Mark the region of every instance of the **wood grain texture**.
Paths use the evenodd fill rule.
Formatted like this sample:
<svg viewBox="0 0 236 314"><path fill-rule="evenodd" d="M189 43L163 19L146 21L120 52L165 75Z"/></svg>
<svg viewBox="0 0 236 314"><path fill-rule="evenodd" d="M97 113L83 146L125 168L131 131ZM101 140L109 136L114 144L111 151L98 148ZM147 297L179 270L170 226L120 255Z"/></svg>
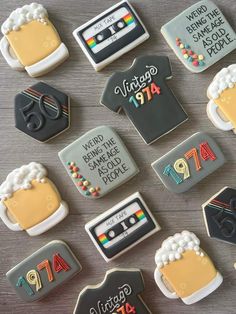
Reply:
<svg viewBox="0 0 236 314"><path fill-rule="evenodd" d="M234 314L236 306L235 291L236 272L233 267L236 257L235 247L207 237L200 205L225 185L236 187L236 157L235 135L218 131L209 121L206 115L206 89L215 74L223 67L236 62L236 52L234 51L202 74L192 74L180 63L159 32L161 26L196 1L190 0L173 1L169 0L133 0L132 2L151 34L151 39L117 60L100 73L96 73L72 36L72 30L114 4L114 0L40 0L48 10L51 18L69 49L71 57L62 65L41 79L32 79L25 73L19 73L10 69L1 56L0 61L0 111L1 116L0 131L0 181L4 180L9 171L23 164L35 160L47 166L50 178L57 184L64 199L70 204L70 215L60 224L41 236L31 238L24 232L18 233L8 230L2 222L0 225L1 247L0 266L0 313L47 313L51 311L58 313L72 313L78 295L84 286L100 282L103 278L106 270L116 266L142 268L146 286L143 297L154 314L190 314L197 313ZM105 83L109 76L115 71L129 67L135 57L147 53L169 56L172 65L173 79L168 83L189 114L189 121L152 145L148 146L144 143L125 115L117 115L99 105L99 99ZM99 125L111 125L118 131L140 168L140 173L130 181L101 199L95 201L85 199L77 192L58 159L57 152L76 139L85 132ZM192 306L187 306L178 300L169 300L164 297L156 286L153 277L155 252L160 246L163 239L183 229L193 230L200 237L202 248L208 252L224 277L224 282L220 288L209 297ZM84 224L135 191L140 191L162 227L161 231L110 264L106 264L95 248L84 230ZM83 271L77 276L41 301L33 304L25 304L18 299L6 280L5 273L12 267L36 250L53 239L60 239L66 241L77 255L83 267ZM185 194L175 195L165 189L150 166L152 162L196 131L205 131L214 137L225 153L228 161L223 167ZM40 144L17 130L14 126L14 95L37 81L42 80L62 90L71 96L72 110L71 128L61 135L47 144ZM224 13L235 30L236 28L236 0L214 0ZM14 8L29 2L13 0L5 2L0 12L0 25Z"/></svg>

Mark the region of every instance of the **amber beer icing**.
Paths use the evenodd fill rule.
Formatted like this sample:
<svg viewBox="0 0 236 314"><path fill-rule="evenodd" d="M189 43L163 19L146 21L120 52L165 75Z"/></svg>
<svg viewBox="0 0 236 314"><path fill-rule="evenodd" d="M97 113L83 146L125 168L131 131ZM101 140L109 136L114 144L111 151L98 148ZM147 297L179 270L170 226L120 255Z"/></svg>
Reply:
<svg viewBox="0 0 236 314"><path fill-rule="evenodd" d="M30 66L38 62L48 56L60 46L61 42L59 35L53 25L48 19L47 11L41 4L31 3L30 5L26 5L13 11L4 23L1 28L2 33L6 36L18 60L25 66Z"/></svg>
<svg viewBox="0 0 236 314"><path fill-rule="evenodd" d="M221 70L215 77L210 85L208 89L208 94L209 98L213 99L214 103L219 107L223 114L233 125L236 129L236 105L235 107L236 99L236 64L233 64L228 67Z"/></svg>
<svg viewBox="0 0 236 314"><path fill-rule="evenodd" d="M217 272L209 257L200 249L200 241L193 232L183 231L182 233L178 233L170 237L164 241L161 248L156 253L155 259L156 261L157 267L167 282L180 298L184 298L189 296L203 288L216 277Z"/></svg>
<svg viewBox="0 0 236 314"><path fill-rule="evenodd" d="M53 183L46 177L47 173L46 169L42 165L32 161L30 164L23 166L12 171L7 177L0 187L0 202L3 202L7 209L11 218L18 222L23 229L27 229L41 222L51 215L59 208L61 200L59 193Z"/></svg>

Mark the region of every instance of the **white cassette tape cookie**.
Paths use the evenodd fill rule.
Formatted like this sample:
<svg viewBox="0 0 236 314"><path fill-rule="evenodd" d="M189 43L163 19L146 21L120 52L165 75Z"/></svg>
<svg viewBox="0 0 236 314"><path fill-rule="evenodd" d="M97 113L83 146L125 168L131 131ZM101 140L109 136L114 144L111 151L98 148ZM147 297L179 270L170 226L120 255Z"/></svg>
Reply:
<svg viewBox="0 0 236 314"><path fill-rule="evenodd" d="M149 38L149 35L144 25L135 11L128 1L124 0L105 11L91 20L74 30L73 34L76 40L77 41L96 71L98 71L121 56Z"/></svg>
<svg viewBox="0 0 236 314"><path fill-rule="evenodd" d="M121 255L143 240L160 230L160 227L151 213L140 194L137 192L114 206L85 225L85 228L90 237L102 256L107 262Z"/></svg>

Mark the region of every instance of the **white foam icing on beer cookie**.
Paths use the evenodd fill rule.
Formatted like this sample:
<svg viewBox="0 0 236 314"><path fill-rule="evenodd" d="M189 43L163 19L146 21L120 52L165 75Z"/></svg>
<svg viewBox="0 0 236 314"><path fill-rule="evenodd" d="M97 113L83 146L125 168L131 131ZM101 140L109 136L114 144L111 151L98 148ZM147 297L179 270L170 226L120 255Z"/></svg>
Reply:
<svg viewBox="0 0 236 314"><path fill-rule="evenodd" d="M43 183L45 178L47 174L47 170L40 164L35 162L32 162L27 165L24 165L14 170L9 174L8 175L5 181L1 184L0 189L0 200L4 200L11 197L14 192L21 189L30 189L32 185L31 184L32 180L36 180Z"/></svg>
<svg viewBox="0 0 236 314"><path fill-rule="evenodd" d="M183 253L188 250L193 250L195 251L197 255L203 256L204 255L200 248L200 241L194 233L185 230L180 233L177 233L173 236L168 237L167 239L163 241L161 248L156 252L155 259L157 266L159 269L166 265L170 262L181 259Z"/></svg>
<svg viewBox="0 0 236 314"><path fill-rule="evenodd" d="M226 68L224 68L217 74L213 80L213 82L209 85L208 92L209 96L214 99L217 99L224 90L228 88L233 88L236 82L236 64L232 64Z"/></svg>
<svg viewBox="0 0 236 314"><path fill-rule="evenodd" d="M37 20L43 23L46 23L45 18L48 16L47 11L41 4L36 3L32 3L28 5L24 5L24 6L13 11L10 15L2 25L1 30L4 35L8 34L9 32L13 30L15 31L19 30L21 26L32 21L33 20Z"/></svg>

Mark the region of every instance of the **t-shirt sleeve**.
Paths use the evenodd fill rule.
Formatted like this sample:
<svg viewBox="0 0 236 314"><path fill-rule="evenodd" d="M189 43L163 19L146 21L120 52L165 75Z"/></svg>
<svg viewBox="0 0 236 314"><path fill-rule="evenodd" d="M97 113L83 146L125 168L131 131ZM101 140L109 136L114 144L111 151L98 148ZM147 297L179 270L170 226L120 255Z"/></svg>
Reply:
<svg viewBox="0 0 236 314"><path fill-rule="evenodd" d="M172 76L172 72L170 62L168 57L164 56L162 56L160 60L161 65L161 69L163 76L164 79L169 78Z"/></svg>
<svg viewBox="0 0 236 314"><path fill-rule="evenodd" d="M76 305L76 307L74 311L74 314L80 314L84 312L82 311L84 311L88 312L89 310L89 305L88 307L89 301L88 291L86 289L85 293L80 296L78 301Z"/></svg>
<svg viewBox="0 0 236 314"><path fill-rule="evenodd" d="M101 98L101 104L105 106L109 109L115 112L118 112L122 106L122 99L121 95L116 92L116 88L119 82L118 75L116 72L112 77L108 80L102 95Z"/></svg>
<svg viewBox="0 0 236 314"><path fill-rule="evenodd" d="M158 76L163 78L163 80L164 80L171 77L172 75L172 71L169 59L167 56L152 56L152 64L158 68L159 69Z"/></svg>
<svg viewBox="0 0 236 314"><path fill-rule="evenodd" d="M126 276L130 279L129 280L130 283L133 288L135 294L138 295L142 293L144 289L144 285L142 276L141 271L137 270L133 270L135 271L127 272Z"/></svg>

